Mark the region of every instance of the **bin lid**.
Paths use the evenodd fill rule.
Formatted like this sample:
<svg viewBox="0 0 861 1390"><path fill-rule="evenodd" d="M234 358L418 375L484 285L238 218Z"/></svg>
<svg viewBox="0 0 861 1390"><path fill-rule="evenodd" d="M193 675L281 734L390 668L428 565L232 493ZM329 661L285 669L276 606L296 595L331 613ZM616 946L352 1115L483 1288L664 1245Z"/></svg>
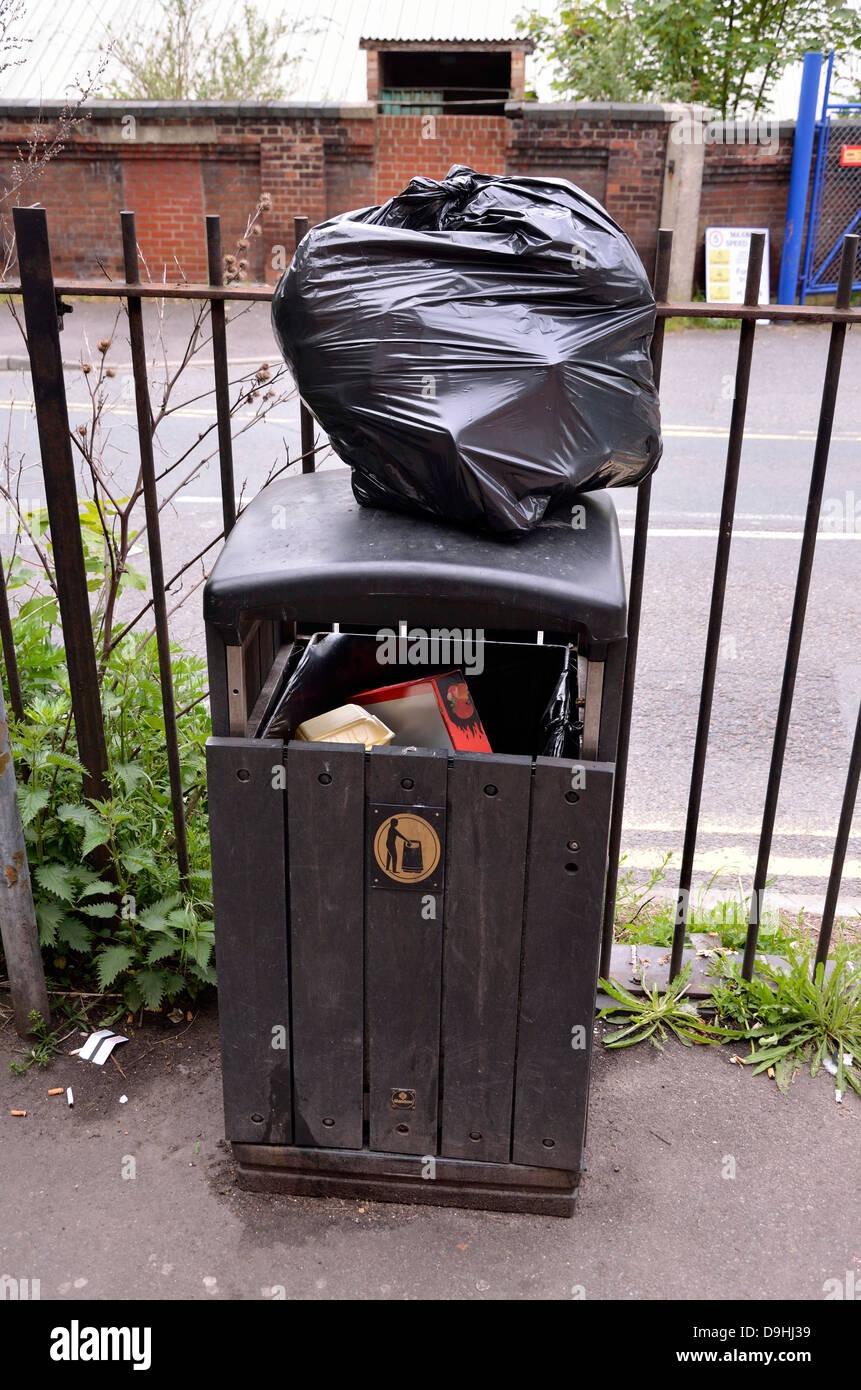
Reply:
<svg viewBox="0 0 861 1390"><path fill-rule="evenodd" d="M204 591L204 617L229 642L236 642L254 617L274 617L311 623L395 627L400 620L431 626L583 633L593 643L615 642L626 635L626 597L618 525L612 500L602 491L581 496L582 514L565 512L517 541L479 535L429 519L359 506L352 495L349 470L340 468L277 481L257 495L236 523L217 560Z"/></svg>

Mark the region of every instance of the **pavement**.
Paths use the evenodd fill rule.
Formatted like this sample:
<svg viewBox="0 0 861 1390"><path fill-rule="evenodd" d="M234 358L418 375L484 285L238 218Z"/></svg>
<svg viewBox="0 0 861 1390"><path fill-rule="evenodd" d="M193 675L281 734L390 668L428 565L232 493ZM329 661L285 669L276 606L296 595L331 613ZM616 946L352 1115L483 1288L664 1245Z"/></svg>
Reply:
<svg viewBox="0 0 861 1390"><path fill-rule="evenodd" d="M0 1143L4 1160L0 1194L0 1274L40 1281L40 1297L75 1304L98 1300L570 1300L824 1300L836 1288L861 1288L861 1194L857 1180L861 1102L853 1096L836 1105L831 1076L800 1074L784 1097L771 1081L731 1062L732 1047L596 1049L586 1160L576 1215L570 1220L358 1201L271 1196L239 1191L223 1135L216 1016L210 1005L190 1023L149 1022L101 1068L64 1054L18 1078L7 1067L17 1048L10 1023L0 1027ZM47 1090L72 1085L75 1105ZM10 1118L9 1109L27 1109L26 1118ZM62 1052L80 1044L72 1035Z"/></svg>

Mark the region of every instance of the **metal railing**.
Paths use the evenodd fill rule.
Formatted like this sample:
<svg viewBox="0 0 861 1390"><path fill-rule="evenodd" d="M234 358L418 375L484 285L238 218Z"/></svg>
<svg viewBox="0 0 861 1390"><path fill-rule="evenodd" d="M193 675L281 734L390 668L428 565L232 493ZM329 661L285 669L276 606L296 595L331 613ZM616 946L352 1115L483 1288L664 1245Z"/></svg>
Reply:
<svg viewBox="0 0 861 1390"><path fill-rule="evenodd" d="M18 208L14 215L21 283L0 285L0 291L23 298L35 406L79 754L88 771L86 795L104 792L107 761L92 627L78 520L78 503L57 320L64 297L95 296L127 300L134 383L162 697L180 878L188 874L184 808L168 640L168 621L152 443L152 420L140 305L144 298L207 301L210 307L224 537L236 521L224 305L271 301L273 289L264 285L222 284L220 219L205 219L210 284L151 284L139 280L134 213L120 214L126 281L53 279L45 210ZM684 836L670 970L672 978L681 968L700 815L757 320L829 323L831 330L794 595L750 907L743 971L748 979L753 972L825 480L847 326L861 323L861 310L849 307L860 238L845 237L835 306L757 305L764 235L752 236L744 304L666 303L673 233L660 231L654 280L658 316L651 349L656 381L660 383L665 323L674 317L740 319L734 393ZM600 973L609 974L614 925L651 500L651 478L638 487L629 594L628 641L609 850ZM861 710L859 706L817 946L817 961L827 958L861 770ZM4 582L0 582L0 632L13 706L21 697ZM315 470L314 421L300 403L302 471ZM295 218L296 242L307 229L307 218Z"/></svg>

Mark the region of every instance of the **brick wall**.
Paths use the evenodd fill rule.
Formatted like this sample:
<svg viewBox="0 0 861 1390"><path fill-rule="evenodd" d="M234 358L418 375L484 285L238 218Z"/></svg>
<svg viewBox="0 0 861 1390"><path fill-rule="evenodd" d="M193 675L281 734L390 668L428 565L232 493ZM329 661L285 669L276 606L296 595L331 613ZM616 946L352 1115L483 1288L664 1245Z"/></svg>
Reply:
<svg viewBox="0 0 861 1390"><path fill-rule="evenodd" d="M483 172L506 173L506 140L509 122L504 117L453 115L429 116L402 115L379 117L376 122L375 165L375 202L383 202L402 190L416 173L439 179L444 177L452 165L461 163Z"/></svg>
<svg viewBox="0 0 861 1390"><path fill-rule="evenodd" d="M134 151L123 162L123 194L126 207L135 211L137 240L153 278L160 278L166 270L169 279L178 275L176 261L188 279L206 278L205 245L201 245L201 230L205 213L203 163L198 147L187 146L167 157ZM69 223L73 226L73 218L66 213ZM52 235L52 245L56 244L56 235Z"/></svg>
<svg viewBox="0 0 861 1390"><path fill-rule="evenodd" d="M59 273L80 277L91 277L97 274L100 260L115 274L120 273L122 260L119 244L119 214L127 205L123 197L123 162L111 152L98 149L76 148L50 163L36 184L27 185L19 201L26 206L38 201L48 208L53 258ZM0 188L8 186L9 169L16 150L6 151L0 145Z"/></svg>
<svg viewBox="0 0 861 1390"><path fill-rule="evenodd" d="M138 239L152 274L177 277L175 256L189 280L206 279L204 214L221 213L224 250L233 250L262 191L270 194L271 204L247 250L250 278L274 281L293 245L293 217L305 214L313 223L341 211L381 202L401 190L417 174L441 178L452 164L463 163L487 171L566 177L600 200L631 237L649 271L653 265L667 151L668 113L663 107L510 103L504 116L378 116L373 105L236 105L96 102L87 107L88 118L23 201L40 200L48 210L55 270L60 275L93 276L101 262L112 275L120 272L119 210L131 207L137 214ZM700 222L769 226L773 283L779 261L791 156L791 128L782 127L779 148L726 144L707 147ZM10 166L31 132L37 104L0 105L0 187L7 186Z"/></svg>
<svg viewBox="0 0 861 1390"><path fill-rule="evenodd" d="M607 112L592 116L573 113L570 107L524 107L510 125L508 171L569 179L599 200L630 236L650 273L654 263L661 204L668 125L661 108L642 108L641 113L611 115Z"/></svg>

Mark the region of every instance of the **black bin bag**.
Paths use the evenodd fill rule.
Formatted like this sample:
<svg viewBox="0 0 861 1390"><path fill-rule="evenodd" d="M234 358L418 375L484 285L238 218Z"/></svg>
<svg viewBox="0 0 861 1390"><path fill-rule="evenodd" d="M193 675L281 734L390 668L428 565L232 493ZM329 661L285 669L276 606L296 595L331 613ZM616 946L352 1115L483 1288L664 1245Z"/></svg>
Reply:
<svg viewBox="0 0 861 1390"><path fill-rule="evenodd" d="M456 165L442 182L420 177L386 204L337 216L309 231L273 295L273 327L302 397L353 472L353 490L360 503L428 514L479 529L514 535L537 526L549 506L572 504L579 491L638 484L655 468L661 453L659 408L648 350L656 311L646 274L630 241L596 200L565 180L487 175Z"/></svg>

